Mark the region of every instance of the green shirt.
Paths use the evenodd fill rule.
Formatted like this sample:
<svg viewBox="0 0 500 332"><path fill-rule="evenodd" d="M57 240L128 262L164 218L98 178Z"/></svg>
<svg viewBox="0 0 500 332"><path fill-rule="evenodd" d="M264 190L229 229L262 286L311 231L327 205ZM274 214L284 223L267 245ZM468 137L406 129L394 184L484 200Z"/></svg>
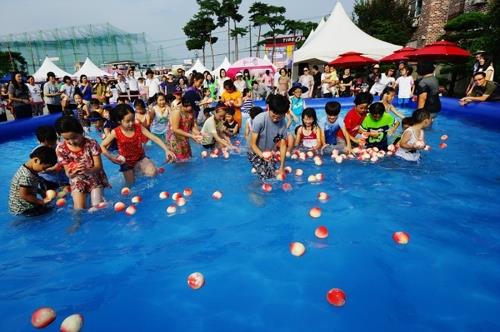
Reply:
<svg viewBox="0 0 500 332"><path fill-rule="evenodd" d="M381 118L377 122L373 119L371 114L368 114L362 122L361 127L363 130L368 132L373 131L378 131L379 135L376 137L369 136L367 140L367 147L377 147L380 149L387 149L387 132L394 124L395 120L393 116L386 112L384 112Z"/></svg>
<svg viewBox="0 0 500 332"><path fill-rule="evenodd" d="M485 86L475 86L472 91L471 94L472 97L480 97L484 95L486 95L490 96L494 93L496 89L496 85L494 82L490 81L486 81L486 82Z"/></svg>

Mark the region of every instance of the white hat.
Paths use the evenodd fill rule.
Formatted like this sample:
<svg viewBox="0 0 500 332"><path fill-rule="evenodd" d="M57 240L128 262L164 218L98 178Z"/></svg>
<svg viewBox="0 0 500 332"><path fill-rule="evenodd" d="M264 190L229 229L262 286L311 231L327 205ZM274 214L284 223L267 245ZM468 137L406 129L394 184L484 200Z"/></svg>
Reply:
<svg viewBox="0 0 500 332"><path fill-rule="evenodd" d="M242 76L244 75L240 72L239 72L237 73L236 73L235 77Z"/></svg>

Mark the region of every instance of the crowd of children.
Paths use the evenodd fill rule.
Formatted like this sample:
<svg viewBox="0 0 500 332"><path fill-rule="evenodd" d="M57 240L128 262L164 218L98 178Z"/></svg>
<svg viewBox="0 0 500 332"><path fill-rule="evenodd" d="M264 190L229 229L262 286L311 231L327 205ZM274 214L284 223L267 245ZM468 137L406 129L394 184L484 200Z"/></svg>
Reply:
<svg viewBox="0 0 500 332"><path fill-rule="evenodd" d="M298 151L312 151L316 154L331 153L340 151L348 155L356 148L387 150L390 143L399 145L395 155L406 160L415 161L421 157L419 151L426 148L423 131L432 121L430 113L424 109L419 109L410 117L405 117L391 104L396 91L389 87L383 91L380 102L373 102L373 96L368 93L359 93L354 100L354 106L343 119L339 117L341 106L337 101L327 102L325 106L326 120L320 124L315 109L307 106L301 96L309 89L297 83L288 90L289 98L279 94L268 95L266 110L248 104L242 107L250 96L249 90L244 97L234 91L232 81L228 79L223 83L229 90L223 93L222 102L213 105L209 90L205 90L205 96L198 104L205 118L196 117L192 101L178 91L166 96L160 93L149 99L147 105L139 98L132 105L121 101L113 108L104 107L97 98L85 103L81 93L74 94L75 110L64 114L56 121L55 128L44 126L36 130L40 145L32 153L29 160L17 172L12 181L8 207L13 214L36 215L47 211L53 195L46 195L47 191L69 186L75 209L96 208L105 203L104 191L109 185L102 163L101 153L118 166L127 184L134 183L137 172L149 177L156 176L157 167L146 155L146 146L153 142L165 151L165 162L180 162L192 158L191 141L200 144L207 152L222 150L226 154L231 150L239 152L235 138L239 134L241 126L236 116L236 111L248 114L243 135L248 143L248 157L258 176L264 181L284 173L285 159ZM91 126L102 135L101 144L88 136ZM404 131L397 135L397 129L402 121Z"/></svg>

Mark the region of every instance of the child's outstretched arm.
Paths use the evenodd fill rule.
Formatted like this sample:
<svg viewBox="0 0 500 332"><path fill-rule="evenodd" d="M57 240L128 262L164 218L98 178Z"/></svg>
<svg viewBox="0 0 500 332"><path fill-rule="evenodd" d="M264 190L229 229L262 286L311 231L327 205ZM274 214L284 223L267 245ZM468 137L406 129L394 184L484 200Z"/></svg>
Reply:
<svg viewBox="0 0 500 332"><path fill-rule="evenodd" d="M43 199L38 199L36 194L31 187L26 187L20 186L19 189L19 194L20 198L30 203L37 205L42 206L46 204L52 200L52 199L47 198L47 197Z"/></svg>
<svg viewBox="0 0 500 332"><path fill-rule="evenodd" d="M301 142L302 136L302 131L303 127L301 126L300 126L297 131L295 139L294 146L299 146Z"/></svg>
<svg viewBox="0 0 500 332"><path fill-rule="evenodd" d="M102 141L100 146L103 154L112 162L119 165L123 163L122 161L118 160L116 156L112 155L109 151L108 148L112 142L116 139L115 130L111 130L111 132L107 135L103 141Z"/></svg>
<svg viewBox="0 0 500 332"><path fill-rule="evenodd" d="M317 125L315 129L317 138L317 144L314 149L316 150L320 150L323 145L323 138L322 129L318 126Z"/></svg>
<svg viewBox="0 0 500 332"><path fill-rule="evenodd" d="M149 130L142 126L141 127L142 134L162 148L165 152L166 160L169 161L175 161L176 157L174 153L170 151L166 145L160 138L155 135L152 134Z"/></svg>

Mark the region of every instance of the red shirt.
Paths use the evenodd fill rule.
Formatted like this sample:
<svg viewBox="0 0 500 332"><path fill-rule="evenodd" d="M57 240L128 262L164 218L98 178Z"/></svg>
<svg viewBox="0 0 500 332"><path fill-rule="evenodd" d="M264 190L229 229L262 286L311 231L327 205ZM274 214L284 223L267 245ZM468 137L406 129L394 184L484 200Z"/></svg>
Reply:
<svg viewBox="0 0 500 332"><path fill-rule="evenodd" d="M345 128L351 137L355 137L358 133L361 125L363 121L367 114L361 115L355 110L354 106L346 115L344 119L344 122ZM337 134L337 138L338 137L345 140L345 138L342 130L338 130Z"/></svg>
<svg viewBox="0 0 500 332"><path fill-rule="evenodd" d="M114 129L119 153L126 159L126 164L133 167L139 161L145 156L145 153L142 145L146 137L142 133L142 125L135 123L134 126L135 129L134 134L132 137L125 136L120 126Z"/></svg>

